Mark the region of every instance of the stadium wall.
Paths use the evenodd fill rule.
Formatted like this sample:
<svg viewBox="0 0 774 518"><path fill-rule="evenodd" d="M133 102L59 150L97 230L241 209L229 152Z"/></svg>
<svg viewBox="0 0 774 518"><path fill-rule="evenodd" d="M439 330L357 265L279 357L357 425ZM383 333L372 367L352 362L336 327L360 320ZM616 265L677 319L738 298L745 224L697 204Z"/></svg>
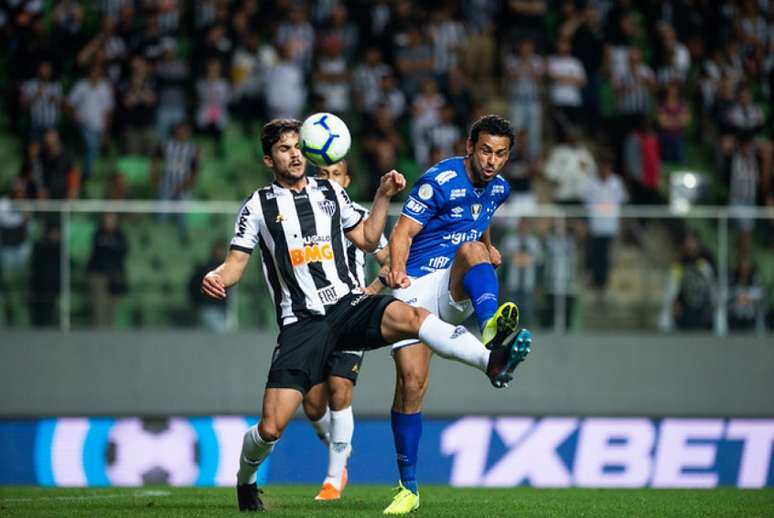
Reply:
<svg viewBox="0 0 774 518"><path fill-rule="evenodd" d="M774 362L774 347L764 339L745 336L719 338L702 335L691 336L581 335L564 336L538 335L532 353L509 390L495 391L480 373L449 361L434 361L424 413L441 417L468 414L500 415L774 417L774 379L770 369ZM0 332L0 416L5 418L43 416L88 416L255 415L276 336L265 331L218 335L196 332L35 332ZM387 349L367 353L354 399L357 415L379 417L386 415L391 403L395 372Z"/></svg>

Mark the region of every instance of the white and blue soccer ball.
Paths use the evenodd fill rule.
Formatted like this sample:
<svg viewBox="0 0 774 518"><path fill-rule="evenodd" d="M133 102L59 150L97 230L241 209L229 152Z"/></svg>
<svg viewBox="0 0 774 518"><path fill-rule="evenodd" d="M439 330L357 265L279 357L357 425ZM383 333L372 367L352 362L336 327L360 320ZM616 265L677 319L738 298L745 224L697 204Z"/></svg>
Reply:
<svg viewBox="0 0 774 518"><path fill-rule="evenodd" d="M301 151L307 159L319 166L328 166L344 159L349 150L351 143L351 135L345 122L334 114L322 112L314 114L306 118L301 127L300 134Z"/></svg>

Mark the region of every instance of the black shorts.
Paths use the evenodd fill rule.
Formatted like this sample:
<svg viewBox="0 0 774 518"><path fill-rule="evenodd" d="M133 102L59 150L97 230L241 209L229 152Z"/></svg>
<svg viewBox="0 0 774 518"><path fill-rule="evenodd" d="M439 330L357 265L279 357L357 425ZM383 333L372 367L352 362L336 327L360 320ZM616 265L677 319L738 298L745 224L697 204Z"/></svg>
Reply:
<svg viewBox="0 0 774 518"><path fill-rule="evenodd" d="M388 345L381 333L381 320L386 307L398 299L385 295L370 295L349 294L334 305L327 308L327 314L302 319L281 329L273 356L266 388L293 388L305 394L311 387L325 380L332 371L331 356L337 351L358 351L375 349Z"/></svg>
<svg viewBox="0 0 774 518"><path fill-rule="evenodd" d="M347 351L335 350L329 357L327 364L325 375L326 380L330 376L336 376L350 380L355 386L363 362L364 352L352 350Z"/></svg>

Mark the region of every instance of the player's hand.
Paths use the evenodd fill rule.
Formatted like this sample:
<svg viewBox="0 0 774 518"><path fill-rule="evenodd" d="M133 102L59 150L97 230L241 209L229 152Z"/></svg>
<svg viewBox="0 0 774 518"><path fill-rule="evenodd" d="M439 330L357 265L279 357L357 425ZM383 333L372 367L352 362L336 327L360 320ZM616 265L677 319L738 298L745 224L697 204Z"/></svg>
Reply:
<svg viewBox="0 0 774 518"><path fill-rule="evenodd" d="M493 246L489 246L488 249L491 263L495 268L499 267L502 263L502 257L499 251Z"/></svg>
<svg viewBox="0 0 774 518"><path fill-rule="evenodd" d="M401 288L405 288L409 287L411 283L409 278L405 271L390 271L379 278L380 280L389 287L395 289Z"/></svg>
<svg viewBox="0 0 774 518"><path fill-rule="evenodd" d="M221 300L226 297L226 289L225 284L220 274L213 271L211 271L205 275L202 282L201 291L208 296L215 299Z"/></svg>
<svg viewBox="0 0 774 518"><path fill-rule="evenodd" d="M391 170L380 178L379 192L386 197L391 197L404 189L406 185L406 181L404 176L396 170Z"/></svg>

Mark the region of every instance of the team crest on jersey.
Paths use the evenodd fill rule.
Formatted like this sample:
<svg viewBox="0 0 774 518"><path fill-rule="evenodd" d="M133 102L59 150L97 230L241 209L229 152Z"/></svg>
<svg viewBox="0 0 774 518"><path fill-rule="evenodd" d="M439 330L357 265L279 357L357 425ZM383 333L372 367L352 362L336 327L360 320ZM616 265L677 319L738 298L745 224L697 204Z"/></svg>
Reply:
<svg viewBox="0 0 774 518"><path fill-rule="evenodd" d="M435 179L440 186L457 176L457 172L452 170L442 172L435 177Z"/></svg>
<svg viewBox="0 0 774 518"><path fill-rule="evenodd" d="M419 188L418 193L419 198L426 201L430 199L433 194L433 190L432 186L428 184L424 184Z"/></svg>
<svg viewBox="0 0 774 518"><path fill-rule="evenodd" d="M474 220L477 220L480 215L482 207L480 203L476 203L471 205L471 214Z"/></svg>
<svg viewBox="0 0 774 518"><path fill-rule="evenodd" d="M332 218L336 211L336 203L331 200L326 199L318 202L319 207L324 213Z"/></svg>

